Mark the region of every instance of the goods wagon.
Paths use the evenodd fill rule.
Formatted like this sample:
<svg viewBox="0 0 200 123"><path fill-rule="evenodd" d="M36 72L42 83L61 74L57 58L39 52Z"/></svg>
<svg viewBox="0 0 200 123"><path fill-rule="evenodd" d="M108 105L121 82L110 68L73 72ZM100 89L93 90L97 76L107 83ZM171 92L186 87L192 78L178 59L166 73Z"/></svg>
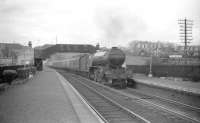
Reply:
<svg viewBox="0 0 200 123"><path fill-rule="evenodd" d="M0 51L3 51L2 55L1 52L0 65L0 83L7 83L11 84L12 80L13 80L17 77L22 77L20 76L26 74L28 75L30 71L33 71L34 55L34 51L32 48L19 45L20 44L1 44L4 45L4 46L0 48ZM25 77L27 77L26 75Z"/></svg>
<svg viewBox="0 0 200 123"><path fill-rule="evenodd" d="M116 47L113 47L113 48L107 51L104 51L98 52L92 55L90 54L82 54L78 56L73 57L63 60L54 61L51 63L52 67L60 68L65 69L69 69L78 72L87 73L88 77L93 80L100 83L109 84L115 86L120 86L118 87L124 88L128 85L127 84L132 77L132 75L130 72L126 71L126 69L122 67L123 62L124 64L125 58L125 54L121 50Z"/></svg>

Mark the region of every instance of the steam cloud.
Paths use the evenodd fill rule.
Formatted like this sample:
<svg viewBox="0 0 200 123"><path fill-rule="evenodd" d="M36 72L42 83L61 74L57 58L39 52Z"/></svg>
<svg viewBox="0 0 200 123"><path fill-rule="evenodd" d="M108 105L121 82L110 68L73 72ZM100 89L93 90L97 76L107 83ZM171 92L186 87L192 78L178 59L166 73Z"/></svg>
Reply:
<svg viewBox="0 0 200 123"><path fill-rule="evenodd" d="M102 32L101 36L102 40L108 41L111 42L111 45L124 45L124 43L129 43L127 42L137 39L145 30L146 32L146 26L142 19L138 17L132 13L126 10L126 11L122 9L103 9L105 10L98 11L96 16L97 22L97 26L101 31Z"/></svg>

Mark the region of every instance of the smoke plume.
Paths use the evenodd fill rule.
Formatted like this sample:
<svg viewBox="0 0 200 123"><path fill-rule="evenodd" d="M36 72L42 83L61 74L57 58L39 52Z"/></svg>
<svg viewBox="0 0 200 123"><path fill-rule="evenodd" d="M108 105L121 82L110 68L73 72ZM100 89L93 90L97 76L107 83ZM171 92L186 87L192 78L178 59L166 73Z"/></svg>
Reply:
<svg viewBox="0 0 200 123"><path fill-rule="evenodd" d="M142 19L137 16L129 11L121 9L106 9L102 10L101 8L101 10L97 12L96 16L97 22L97 26L101 31L101 39L106 41L111 42L110 45L122 45L126 44L130 41L135 39L145 31L146 31L146 26Z"/></svg>

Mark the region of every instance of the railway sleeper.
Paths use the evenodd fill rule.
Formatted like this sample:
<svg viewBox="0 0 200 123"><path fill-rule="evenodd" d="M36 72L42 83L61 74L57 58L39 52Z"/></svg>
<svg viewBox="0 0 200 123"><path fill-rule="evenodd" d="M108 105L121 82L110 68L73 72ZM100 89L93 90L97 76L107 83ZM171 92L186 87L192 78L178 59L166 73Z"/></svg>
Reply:
<svg viewBox="0 0 200 123"><path fill-rule="evenodd" d="M123 121L131 121L131 119L133 123L133 121L132 117L125 116L123 117L119 115L118 116L112 115L105 115L105 117L104 115L105 119L111 119L113 122L113 120L120 121L118 120Z"/></svg>
<svg viewBox="0 0 200 123"><path fill-rule="evenodd" d="M129 120L125 119L114 119L109 122L116 123L134 123L132 119Z"/></svg>
<svg viewBox="0 0 200 123"><path fill-rule="evenodd" d="M121 113L107 113L104 112L100 113L104 116L111 117L116 117L114 118L121 117L125 117L130 118L128 116L124 115Z"/></svg>
<svg viewBox="0 0 200 123"><path fill-rule="evenodd" d="M101 107L103 108L99 107L99 110L102 111L113 112L117 112L122 111L120 109L112 108L108 108L104 107L106 108Z"/></svg>

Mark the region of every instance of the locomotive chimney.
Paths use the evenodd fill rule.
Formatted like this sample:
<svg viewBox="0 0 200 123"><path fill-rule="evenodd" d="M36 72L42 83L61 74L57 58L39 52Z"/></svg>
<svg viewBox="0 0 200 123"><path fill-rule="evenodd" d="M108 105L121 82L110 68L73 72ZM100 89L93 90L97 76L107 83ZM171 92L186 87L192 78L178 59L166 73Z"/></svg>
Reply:
<svg viewBox="0 0 200 123"><path fill-rule="evenodd" d="M99 42L98 44L97 42L96 49L97 50L101 49L100 48Z"/></svg>
<svg viewBox="0 0 200 123"><path fill-rule="evenodd" d="M117 49L117 47L112 47L112 49Z"/></svg>
<svg viewBox="0 0 200 123"><path fill-rule="evenodd" d="M29 40L28 45L31 49L32 47L32 42L30 41Z"/></svg>

